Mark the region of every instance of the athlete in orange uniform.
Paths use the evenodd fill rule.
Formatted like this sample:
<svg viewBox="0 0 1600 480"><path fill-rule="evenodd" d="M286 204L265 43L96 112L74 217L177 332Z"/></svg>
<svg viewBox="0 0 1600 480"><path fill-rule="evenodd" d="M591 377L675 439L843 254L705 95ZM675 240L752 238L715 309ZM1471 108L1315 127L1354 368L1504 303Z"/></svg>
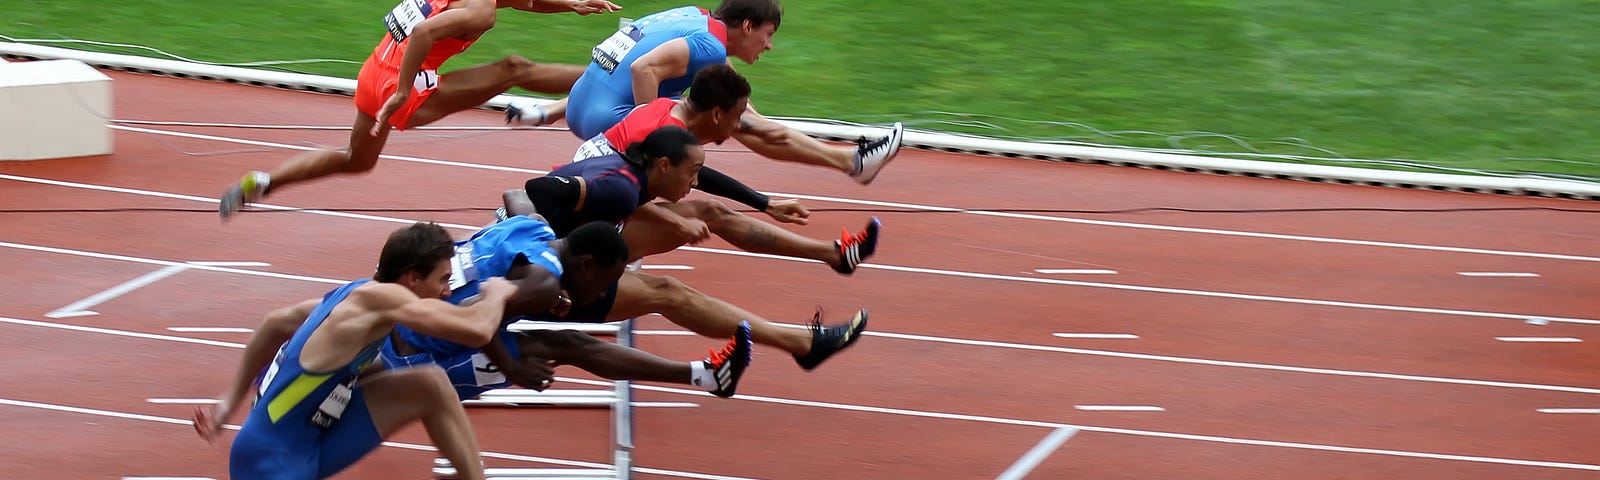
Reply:
<svg viewBox="0 0 1600 480"><path fill-rule="evenodd" d="M320 150L299 154L269 172L253 171L225 190L218 209L225 220L244 204L286 185L339 173L360 173L372 170L392 128L404 129L428 124L455 112L472 108L515 86L542 93L567 93L586 68L578 65L538 64L518 56L438 75L437 68L451 57L467 49L495 24L497 10L501 7L540 13L574 12L583 15L612 12L622 8L606 0L401 0L382 20L389 31L360 70L355 101L358 111L347 150ZM410 82L410 88L398 88L403 82Z"/></svg>

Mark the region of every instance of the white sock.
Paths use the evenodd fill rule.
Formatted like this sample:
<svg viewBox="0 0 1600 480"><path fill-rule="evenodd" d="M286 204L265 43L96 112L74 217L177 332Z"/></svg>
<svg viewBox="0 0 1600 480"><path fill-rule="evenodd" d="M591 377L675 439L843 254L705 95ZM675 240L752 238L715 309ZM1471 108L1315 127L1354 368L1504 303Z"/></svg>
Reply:
<svg viewBox="0 0 1600 480"><path fill-rule="evenodd" d="M716 389L718 385L716 381L714 372L705 361L702 360L690 361L691 367L691 384L702 388L709 392Z"/></svg>

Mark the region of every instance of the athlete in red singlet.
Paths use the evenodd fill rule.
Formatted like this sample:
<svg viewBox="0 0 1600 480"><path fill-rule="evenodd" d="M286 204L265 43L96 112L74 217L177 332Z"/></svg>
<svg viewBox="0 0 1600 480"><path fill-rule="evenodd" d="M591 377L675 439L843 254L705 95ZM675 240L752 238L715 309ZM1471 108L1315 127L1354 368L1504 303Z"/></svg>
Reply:
<svg viewBox="0 0 1600 480"><path fill-rule="evenodd" d="M554 94L568 92L586 67L574 65L537 64L518 55L440 75L436 69L449 58L464 51L495 24L497 9L508 8L539 13L573 12L583 15L618 11L620 7L606 0L401 0L382 20L388 31L360 70L355 101L358 111L347 150L318 150L297 155L270 172L252 171L224 192L218 208L224 220L246 203L289 184L340 173L360 173L372 170L392 128L404 129L428 124L450 114L476 106L513 87ZM403 82L410 82L409 88L399 88Z"/></svg>

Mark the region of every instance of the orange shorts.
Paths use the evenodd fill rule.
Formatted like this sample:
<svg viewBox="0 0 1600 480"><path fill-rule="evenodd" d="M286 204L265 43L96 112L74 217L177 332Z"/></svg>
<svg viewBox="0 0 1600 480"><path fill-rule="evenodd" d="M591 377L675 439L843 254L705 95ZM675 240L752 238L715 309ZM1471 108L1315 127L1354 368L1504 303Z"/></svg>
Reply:
<svg viewBox="0 0 1600 480"><path fill-rule="evenodd" d="M398 85L398 68L376 61L376 56L370 56L358 74L357 85L354 101L358 110L375 118L385 102L396 92ZM389 122L394 128L402 130L414 126L409 123L412 116L423 103L438 89L440 75L434 70L421 70L413 82L413 91L408 101L404 104L390 117Z"/></svg>

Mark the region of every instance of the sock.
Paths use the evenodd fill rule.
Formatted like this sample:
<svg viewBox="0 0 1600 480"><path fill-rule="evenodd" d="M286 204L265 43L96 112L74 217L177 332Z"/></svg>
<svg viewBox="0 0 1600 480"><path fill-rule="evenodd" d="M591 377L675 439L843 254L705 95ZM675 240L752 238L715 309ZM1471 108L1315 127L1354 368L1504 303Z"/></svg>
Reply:
<svg viewBox="0 0 1600 480"><path fill-rule="evenodd" d="M249 178L243 183L248 184L255 184L253 189L247 188L247 195L252 192L248 190L253 190L257 197L264 197L270 187L271 178L269 173L260 171L253 171L248 174Z"/></svg>
<svg viewBox="0 0 1600 480"><path fill-rule="evenodd" d="M713 369L709 368L708 363L702 360L691 361L691 384L704 389L709 392L716 389L718 385L715 378Z"/></svg>

